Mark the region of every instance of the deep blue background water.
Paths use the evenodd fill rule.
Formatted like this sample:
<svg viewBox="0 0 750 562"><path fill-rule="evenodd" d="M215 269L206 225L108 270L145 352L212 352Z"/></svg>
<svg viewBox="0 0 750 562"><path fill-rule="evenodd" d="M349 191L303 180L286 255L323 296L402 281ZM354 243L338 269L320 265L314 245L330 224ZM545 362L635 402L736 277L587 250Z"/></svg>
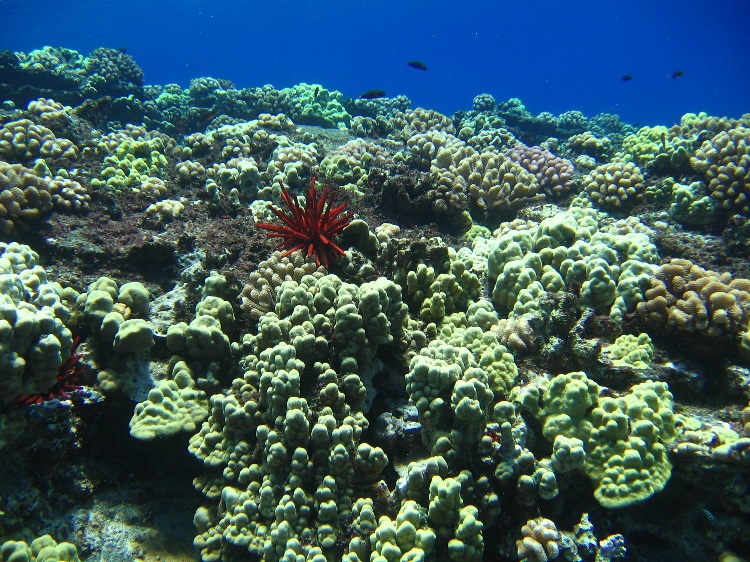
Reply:
<svg viewBox="0 0 750 562"><path fill-rule="evenodd" d="M406 94L415 106L429 107L447 114L471 107L473 97L486 91L500 101L519 96L531 112L579 110L590 116L600 112L616 113L630 123L670 125L688 111L737 117L750 111L750 1L641 0L580 0L490 1L358 0L331 0L325 3L302 0L150 0L0 0L0 48L27 51L47 45L70 47L86 54L98 46L125 47L144 71L147 84L188 83L192 77L207 76L231 79L239 88L271 84L281 89L301 82L316 83L354 97L369 89L384 89L389 95ZM406 67L407 60L421 60L429 67L425 73ZM669 78L678 69L685 72L678 80ZM634 75L630 82L620 80L624 74Z"/></svg>

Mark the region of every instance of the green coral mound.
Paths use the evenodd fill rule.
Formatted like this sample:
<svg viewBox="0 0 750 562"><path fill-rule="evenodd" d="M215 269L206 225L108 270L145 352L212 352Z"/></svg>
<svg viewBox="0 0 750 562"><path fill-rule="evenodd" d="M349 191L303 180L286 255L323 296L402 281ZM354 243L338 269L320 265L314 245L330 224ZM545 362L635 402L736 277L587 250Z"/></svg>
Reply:
<svg viewBox="0 0 750 562"><path fill-rule="evenodd" d="M432 554L436 537L435 532L424 523L426 517L425 510L415 502L411 500L403 503L395 521L386 516L380 517L377 527L371 535L372 554L369 559L378 562L387 562L394 559L399 560L424 560Z"/></svg>
<svg viewBox="0 0 750 562"><path fill-rule="evenodd" d="M666 384L648 381L632 387L630 394L620 398L602 398L591 414L592 428L588 443L586 470L590 478L598 483L594 496L604 507L615 508L631 505L644 500L663 489L670 477L672 466L667 456L667 450L664 444L673 438L675 434L672 399Z"/></svg>
<svg viewBox="0 0 750 562"><path fill-rule="evenodd" d="M423 428L422 433L423 442L433 455L441 455L452 464L477 446L482 437L485 425L492 415L491 406L496 397L507 395L515 382L518 372L512 356L491 331L487 331L484 319L488 316L496 318L488 302L482 301L471 306L468 313L453 314L443 326L439 338L433 341L412 358L405 379L410 400L416 405Z"/></svg>
<svg viewBox="0 0 750 562"><path fill-rule="evenodd" d="M623 335L617 338L612 345L606 346L602 349L602 358L610 360L615 367L628 366L641 369L648 368L654 357L655 350L650 337L645 332L637 336L633 335Z"/></svg>
<svg viewBox="0 0 750 562"><path fill-rule="evenodd" d="M377 346L394 343L404 347L406 340L407 305L402 301L400 287L383 277L359 286L343 282L336 275L328 275L318 278L306 275L298 282L290 280L283 283L278 290L275 310L264 315L259 322L257 336L246 336L246 343L253 343L261 349L266 349L284 341L290 341L301 358L308 359L318 359L324 356L321 352L328 351L327 339L332 338L339 359L353 368L358 364L365 365L374 359Z"/></svg>
<svg viewBox="0 0 750 562"><path fill-rule="evenodd" d="M171 379L159 381L156 386L149 392L147 400L136 405L130 424L130 432L133 437L143 440L167 437L183 431L193 433L208 415L208 402L204 392L196 388L191 371L184 361L178 361L171 365Z"/></svg>
<svg viewBox="0 0 750 562"><path fill-rule="evenodd" d="M385 165L388 154L384 148L371 142L360 139L356 139L346 143L337 150L331 152L324 157L319 166L320 173L343 188L363 193L366 189L368 182L368 174L371 167Z"/></svg>
<svg viewBox="0 0 750 562"><path fill-rule="evenodd" d="M301 83L291 88L282 90L282 94L286 96L291 107L288 116L296 123L315 125L326 127L346 128L350 126L352 118L343 105L344 97L342 93L335 90L330 91L320 85Z"/></svg>
<svg viewBox="0 0 750 562"><path fill-rule="evenodd" d="M0 559L4 562L80 562L76 546L72 543L64 542L57 543L50 535L44 535L33 540L30 545L21 541L6 541L0 548Z"/></svg>
<svg viewBox="0 0 750 562"><path fill-rule="evenodd" d="M242 343L244 374L233 381L231 393L211 396L209 416L190 440L189 451L204 463L206 472L194 482L209 500L222 500L218 512L202 506L196 513L195 521L199 534L194 541L204 561L225 560L228 552L243 551L270 561L285 560L290 552L310 560L333 560L331 553L343 538L353 513L366 509L355 497L354 484L357 479L377 476L389 462L384 451L363 441L363 432L369 425L364 413L372 400L374 368L367 374L363 366L374 365L377 348L386 344L406 348L406 306L401 300L400 287L383 278L357 286L345 283L333 274L321 277L305 276L299 281L285 281L278 290L274 311L260 317L257 336L246 335Z"/></svg>
<svg viewBox="0 0 750 562"><path fill-rule="evenodd" d="M666 446L676 435L672 396L665 383L648 381L633 386L628 394L615 398L600 395L600 387L581 371L555 376L542 386L543 410L535 400L535 393L516 391L512 397L543 421L543 436L555 444L554 463L569 470L579 465L595 485L595 498L606 508L621 508L641 502L662 490L671 476L672 466L668 458ZM580 462L582 453L586 457Z"/></svg>
<svg viewBox="0 0 750 562"><path fill-rule="evenodd" d="M161 178L165 176L168 166L168 161L166 155L166 148L163 141L159 136L147 140L127 138L121 141L115 148L112 154L105 157L100 179L96 178L91 181L92 187L97 188L105 187L118 193L128 188L135 190L139 190L144 182L150 178ZM103 144L99 150L106 150Z"/></svg>
<svg viewBox="0 0 750 562"><path fill-rule="evenodd" d="M657 250L646 234L630 230L622 233L615 229L606 230L600 227L597 213L591 209L573 207L567 211L546 219L528 230L511 230L488 242L483 236L474 240L475 252L487 254L487 270L493 300L501 310L517 317L527 313L538 313L538 299L543 292L554 293L574 287L580 287L579 309L591 308L599 313L608 315L617 322L621 322L625 314L633 312L650 286L650 277L659 261Z"/></svg>
<svg viewBox="0 0 750 562"><path fill-rule="evenodd" d="M465 262L457 258L455 252L450 248L449 253L450 265L442 272L434 266L418 263L415 270L397 272L397 279L406 277L406 290L415 304L419 306L419 312L420 318L427 322L440 323L445 316L459 312L465 312L471 303L478 301L481 295L481 283L477 275L468 268Z"/></svg>
<svg viewBox="0 0 750 562"><path fill-rule="evenodd" d="M627 135L622 141L622 151L619 156L626 161L633 161L643 168L652 167L656 170L664 172L676 172L689 170L690 160L694 148L692 140L684 138L663 126L648 127L644 126L634 134Z"/></svg>
<svg viewBox="0 0 750 562"><path fill-rule="evenodd" d="M12 242L0 244L0 404L9 404L23 394L43 393L53 387L57 381L58 369L70 355L73 341L71 332L66 326L70 313L62 299L63 289L59 284L50 281L44 268L38 264L40 256L28 246Z"/></svg>
<svg viewBox="0 0 750 562"><path fill-rule="evenodd" d="M669 214L678 222L689 225L708 225L714 223L719 217L719 206L716 200L709 195L707 187L704 182L696 181L688 185L676 183L672 186L672 203L669 209Z"/></svg>

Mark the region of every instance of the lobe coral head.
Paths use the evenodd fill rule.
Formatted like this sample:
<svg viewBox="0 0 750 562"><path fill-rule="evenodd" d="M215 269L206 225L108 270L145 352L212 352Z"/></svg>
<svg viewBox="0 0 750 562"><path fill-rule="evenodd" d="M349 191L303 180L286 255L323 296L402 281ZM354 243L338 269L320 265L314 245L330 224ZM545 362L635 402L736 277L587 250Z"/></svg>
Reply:
<svg viewBox="0 0 750 562"><path fill-rule="evenodd" d="M315 256L316 265L321 265L328 269L330 264L339 256L344 256L344 251L332 240L352 221L353 213L347 213L339 217L346 207L347 202L332 208L333 195L329 198L330 191L328 187L324 188L319 200L315 189L316 178L312 177L304 208L299 205L297 198L290 194L280 179L279 182L282 188L282 198L289 212L288 213L272 205L268 207L284 224L257 223L256 226L268 231L268 236L281 239L281 247L287 249L282 256L287 256L298 250L306 251L306 257Z"/></svg>

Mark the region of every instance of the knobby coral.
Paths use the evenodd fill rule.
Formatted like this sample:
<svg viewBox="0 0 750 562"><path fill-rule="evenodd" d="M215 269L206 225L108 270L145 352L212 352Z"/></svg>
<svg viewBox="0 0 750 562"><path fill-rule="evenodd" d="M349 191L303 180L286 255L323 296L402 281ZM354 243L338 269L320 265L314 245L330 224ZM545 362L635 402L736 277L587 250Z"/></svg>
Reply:
<svg viewBox="0 0 750 562"><path fill-rule="evenodd" d="M16 399L16 404L20 406L28 406L56 398L63 400L68 399L68 393L74 391L81 389L81 382L84 374L84 370L80 362L83 354L76 351L80 339L76 337L73 342L71 353L67 360L58 368L57 381L54 386L46 392L27 394L23 394Z"/></svg>
<svg viewBox="0 0 750 562"><path fill-rule="evenodd" d="M333 240L351 221L353 214L349 213L339 216L347 206L347 202L335 207L331 206L332 197L328 201L329 188L325 187L319 200L315 186L316 178L312 177L304 210L299 203L288 191L281 180L282 198L292 215L290 215L271 205L270 210L285 224L281 225L269 223L257 223L257 226L270 232L269 237L283 238L281 246L287 250L282 256L287 256L298 250L306 250L307 257L315 256L316 264L328 268L330 263L338 256L343 256L344 252Z"/></svg>

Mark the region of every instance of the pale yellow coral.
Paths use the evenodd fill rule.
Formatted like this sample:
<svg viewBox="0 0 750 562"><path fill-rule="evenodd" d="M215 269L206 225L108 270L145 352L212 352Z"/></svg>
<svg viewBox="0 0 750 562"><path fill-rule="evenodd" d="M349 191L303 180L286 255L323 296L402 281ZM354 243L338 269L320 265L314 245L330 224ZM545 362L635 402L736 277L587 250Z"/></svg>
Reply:
<svg viewBox="0 0 750 562"><path fill-rule="evenodd" d="M669 263L662 265L651 281L651 288L645 291L646 300L637 305L638 314L652 327L665 327L687 332L697 332L712 337L728 334L738 334L746 330L750 319L750 280L738 278L734 279L727 273L721 274L701 268L688 260L674 259Z"/></svg>
<svg viewBox="0 0 750 562"><path fill-rule="evenodd" d="M637 165L631 162L625 163L615 162L599 166L586 177L583 184L585 190L596 205L606 210L624 210L642 202L645 187L643 175Z"/></svg>
<svg viewBox="0 0 750 562"><path fill-rule="evenodd" d="M52 209L53 203L49 183L46 179L38 177L33 171L19 164L11 165L0 161L0 232L9 233L15 228L26 226L38 218L44 213Z"/></svg>
<svg viewBox="0 0 750 562"><path fill-rule="evenodd" d="M0 155L6 158L21 161L27 161L34 158L60 158L75 159L78 155L78 147L68 139L58 139L49 128L34 123L28 119L20 119L5 124L0 131Z"/></svg>
<svg viewBox="0 0 750 562"><path fill-rule="evenodd" d="M53 129L60 129L72 122L69 113L73 110L70 106L66 106L52 99L42 98L30 101L27 107L28 111L36 116L41 125Z"/></svg>
<svg viewBox="0 0 750 562"><path fill-rule="evenodd" d="M520 559L529 562L545 562L558 558L560 552L559 548L560 534L557 530L554 522L548 519L540 517L529 521L522 527L521 532L523 538L517 541L517 553Z"/></svg>
<svg viewBox="0 0 750 562"><path fill-rule="evenodd" d="M456 131L450 118L436 111L423 109L424 108L418 108L397 113L391 120L394 130L393 135L400 139L409 139L412 135L430 130L440 130L450 134L456 134Z"/></svg>
<svg viewBox="0 0 750 562"><path fill-rule="evenodd" d="M712 198L719 202L722 208L728 211L743 213L750 213L750 127L737 127L719 133L709 140L705 141L690 160L691 166L697 171L705 175Z"/></svg>
<svg viewBox="0 0 750 562"><path fill-rule="evenodd" d="M256 320L265 313L273 310L276 299L276 290L281 286L282 282L292 280L299 282L304 275L311 275L318 278L323 276L325 269L321 266L316 266L313 258L306 258L302 252L296 252L289 256L283 258L280 252L275 252L269 259L261 262L255 270L251 273L247 282L240 293L240 307L243 312Z"/></svg>

